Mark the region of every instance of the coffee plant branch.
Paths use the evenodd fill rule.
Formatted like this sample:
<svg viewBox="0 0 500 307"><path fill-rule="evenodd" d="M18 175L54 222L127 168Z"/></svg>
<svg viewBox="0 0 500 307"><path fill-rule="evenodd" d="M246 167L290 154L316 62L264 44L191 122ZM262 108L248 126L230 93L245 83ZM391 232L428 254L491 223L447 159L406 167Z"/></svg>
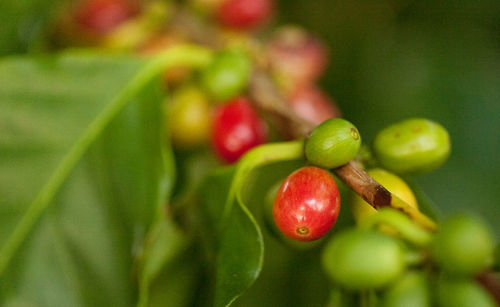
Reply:
<svg viewBox="0 0 500 307"><path fill-rule="evenodd" d="M392 207L405 213L418 224L427 229L433 231L436 229L436 225L433 221L418 210L411 207L399 198L394 195L368 175L361 166L354 160L346 164L333 170L333 171L344 183L376 209L387 207ZM273 81L263 68L255 68L254 72L252 75L249 87L249 93L254 103L262 112L269 113L275 116L284 134L294 138L304 137L316 127L313 124L306 121L295 114L288 106L289 105L275 86Z"/></svg>
<svg viewBox="0 0 500 307"><path fill-rule="evenodd" d="M266 63L260 60L257 53L255 59L257 64L251 76L248 92L256 108L264 115L270 115L276 126L284 136L291 139L304 137L315 128L313 124L298 116L291 108L276 86L270 75L266 72ZM391 193L367 174L356 161L352 161L347 164L332 170L344 183L376 209L384 207L392 207L405 213L418 224L427 229L433 231L437 228L435 222ZM193 41L200 44L216 49L221 46L222 42L221 36L218 31L209 25L202 23L199 19L192 16L185 10L178 8L170 19L170 26L181 31Z"/></svg>
<svg viewBox="0 0 500 307"><path fill-rule="evenodd" d="M249 95L258 110L265 115L271 116L275 125L285 137L290 139L305 137L315 128L313 124L305 120L293 112L266 70L266 63L262 63L257 58L258 67L254 67L249 86ZM435 222L391 193L364 171L357 161L354 160L332 171L350 188L376 209L387 207L393 207L405 213L418 224L431 231L435 231L437 227ZM169 22L172 27L180 30L194 42L216 49L222 45L222 40L217 30L195 18L187 11L175 8ZM492 271L484 271L477 275L476 279L495 299L500 307L500 285Z"/></svg>

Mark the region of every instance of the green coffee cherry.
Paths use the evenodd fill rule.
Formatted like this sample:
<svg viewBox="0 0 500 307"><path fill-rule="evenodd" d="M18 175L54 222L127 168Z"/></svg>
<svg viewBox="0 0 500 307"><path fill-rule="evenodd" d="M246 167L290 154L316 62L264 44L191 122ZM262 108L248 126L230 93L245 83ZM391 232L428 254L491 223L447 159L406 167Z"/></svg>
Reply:
<svg viewBox="0 0 500 307"><path fill-rule="evenodd" d="M432 253L435 260L441 267L444 270L449 273L465 275L474 274L492 265L493 261L494 245L492 235L484 225L478 220L466 215L457 215L445 221L437 233L432 244Z"/></svg>
<svg viewBox="0 0 500 307"><path fill-rule="evenodd" d="M448 133L442 126L429 120L416 118L405 120L387 127L378 133L374 141L374 151L377 158L384 167L397 173L412 173L429 171L439 166L446 160L450 153L450 141Z"/></svg>
<svg viewBox="0 0 500 307"><path fill-rule="evenodd" d="M345 164L351 160L357 155L361 145L361 137L356 127L350 122L340 118L332 118L325 121L314 129L305 144L305 154L308 161L313 164L327 169L335 168Z"/></svg>
<svg viewBox="0 0 500 307"><path fill-rule="evenodd" d="M385 293L383 297L382 304L383 307L431 307L431 296L427 278L424 274L416 272L408 272L401 278L394 283Z"/></svg>
<svg viewBox="0 0 500 307"><path fill-rule="evenodd" d="M405 269L404 253L401 246L397 240L391 237L373 231L357 229L351 229L343 232L334 237L328 243L323 252L322 259L323 266L327 274L333 281L348 289L359 290L377 288L383 287L396 279Z"/></svg>
<svg viewBox="0 0 500 307"><path fill-rule="evenodd" d="M218 101L223 101L233 98L242 92L243 92L248 83L251 67L251 63L245 54L239 51L233 50L226 50L228 51L223 51L216 55L211 63L203 72L201 77L202 85L212 98Z"/></svg>
<svg viewBox="0 0 500 307"><path fill-rule="evenodd" d="M447 278L443 278L438 282L437 294L438 306L441 307L495 307L496 305L493 299L489 293L485 291L482 287L472 280L468 279L461 279L455 280Z"/></svg>

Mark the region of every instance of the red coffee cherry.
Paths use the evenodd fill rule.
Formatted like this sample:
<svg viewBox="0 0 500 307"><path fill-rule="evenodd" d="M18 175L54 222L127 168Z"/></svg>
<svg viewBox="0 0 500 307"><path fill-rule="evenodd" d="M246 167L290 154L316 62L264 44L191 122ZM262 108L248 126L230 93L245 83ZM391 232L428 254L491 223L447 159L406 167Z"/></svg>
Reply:
<svg viewBox="0 0 500 307"><path fill-rule="evenodd" d="M99 34L105 34L137 13L139 8L136 2L129 0L84 0L76 7L75 18L78 24L79 24L87 30Z"/></svg>
<svg viewBox="0 0 500 307"><path fill-rule="evenodd" d="M237 161L245 152L252 148L265 142L267 138L267 125L258 116L258 115L251 106L249 101L245 98L240 97L235 99L224 105L218 106L215 111L214 118L214 125L212 135L213 144L218 155L224 160L230 163Z"/></svg>
<svg viewBox="0 0 500 307"><path fill-rule="evenodd" d="M220 24L231 28L242 29L249 29L254 28L263 24L271 17L273 5L272 0L225 0L220 6L217 13L217 18Z"/></svg>
<svg viewBox="0 0 500 307"><path fill-rule="evenodd" d="M330 174L326 171L316 167L308 166L297 170L288 176L281 186L276 196L273 207L273 215L275 223L282 233L293 239L301 241L310 241L319 239L327 233L332 228L336 221L340 210L340 196L336 183Z"/></svg>
<svg viewBox="0 0 500 307"><path fill-rule="evenodd" d="M297 27L287 26L277 31L273 36L267 47L267 52L270 65L281 83L288 89L293 88L298 85L312 83L318 79L323 73L327 65L327 49L319 40L302 29Z"/></svg>
<svg viewBox="0 0 500 307"><path fill-rule="evenodd" d="M329 118L342 117L339 109L335 103L329 96L314 85L306 85L298 88L290 97L289 102L297 115L314 124L318 125Z"/></svg>

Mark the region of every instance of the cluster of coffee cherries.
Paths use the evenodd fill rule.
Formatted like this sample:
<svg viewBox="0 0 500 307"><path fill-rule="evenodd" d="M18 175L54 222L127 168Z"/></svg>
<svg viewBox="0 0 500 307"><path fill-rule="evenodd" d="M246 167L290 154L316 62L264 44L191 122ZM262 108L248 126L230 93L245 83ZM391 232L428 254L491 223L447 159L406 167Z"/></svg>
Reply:
<svg viewBox="0 0 500 307"><path fill-rule="evenodd" d="M215 30L221 42L211 63L202 72L194 72L184 67L177 67L165 72L164 78L169 88L169 96L165 105L169 133L174 146L180 150L197 149L204 146L212 148L220 160L226 163L234 163L248 150L269 140L271 132L268 124L261 118L248 94L248 86L253 64L258 61L267 67L282 95L288 98L289 107L306 120L317 125L327 119L340 116L339 110L332 99L317 86L316 82L326 69L328 55L327 48L315 37L297 26L285 26L266 32L265 39L257 40L255 33L261 33L274 14L275 6L272 0L194 0L188 3L187 9L193 16ZM177 8L159 1L139 2L132 0L80 0L74 6L72 23L66 22L65 27L79 33L78 38L89 43L111 48L128 49L147 56L152 56L180 44L194 42L175 22L168 24L169 12Z"/></svg>
<svg viewBox="0 0 500 307"><path fill-rule="evenodd" d="M436 233L417 225L405 214L393 209L376 210L354 193L349 205L357 226L342 230L332 236L323 248L322 257L323 269L337 287L351 293L368 294L382 306L392 307L407 306L497 306L490 294L474 280L476 276L493 265L494 253L494 241L491 233L480 219L463 214L450 217L440 225ZM330 231L336 222L340 208L340 195L334 177L329 171L359 157L361 141L358 130L348 121L338 118L333 118L325 121L313 130L305 143L305 156L310 165L293 172L279 186L270 190L266 209L269 225L282 242L295 247L306 248L312 246L291 243L290 239L300 241L314 241L322 238ZM369 175L408 205L418 210L418 203L412 190L400 176L431 171L443 163L450 154L450 137L441 125L427 119L415 118L402 121L385 128L378 133L373 142L369 163L377 166L366 170ZM350 300L361 299L352 295Z"/></svg>
<svg viewBox="0 0 500 307"><path fill-rule="evenodd" d="M353 124L342 118L335 102L316 85L327 65L328 52L324 45L312 35L299 27L285 26L266 33L261 30L268 24L276 9L272 0L191 0L186 6L189 13L217 32L220 43L211 62L201 72L180 67L164 72L164 79L169 88L170 96L165 103L169 137L177 151L210 147L223 163L235 163L249 150L270 140L274 128L260 116L249 94L253 65L265 66L282 95L287 98L290 110L317 127L305 139L304 154L308 165L293 172L281 183L270 190L265 209L271 229L281 240L300 246L305 241L321 242L338 220L341 201L336 179L330 171L354 160L365 164L369 175L410 206L418 210L418 204L413 192L399 175L431 171L442 164L450 153L449 135L442 126L428 119L415 118L402 121L379 131L370 148L362 147L360 133ZM491 235L481 222L467 215L453 217L443 223L435 234L419 228L408 217L396 211L379 212L357 195L353 195L349 205L358 226L334 234L323 250L323 268L335 285L348 291L375 291L384 306L435 306L494 306L492 299L472 278L489 267L492 263L493 241ZM126 49L145 55L154 55L180 43L193 42L191 37L176 23L168 23L173 11L178 11L177 5L158 1L140 2L132 0L81 0L74 5L71 21L64 21L67 31L80 33L79 39L106 47ZM388 217L389 222L369 228L370 222ZM258 41L255 33L264 33ZM415 234L408 233L408 229L414 229Z"/></svg>

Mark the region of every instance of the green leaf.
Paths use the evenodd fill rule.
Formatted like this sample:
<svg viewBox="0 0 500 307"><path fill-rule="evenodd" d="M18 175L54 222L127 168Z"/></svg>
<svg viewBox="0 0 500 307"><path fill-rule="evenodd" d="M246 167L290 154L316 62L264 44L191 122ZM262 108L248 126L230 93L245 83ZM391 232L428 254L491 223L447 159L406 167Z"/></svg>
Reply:
<svg viewBox="0 0 500 307"><path fill-rule="evenodd" d="M155 280L160 275L165 271L165 267L176 259L188 246L189 240L181 230L177 228L174 221L170 218L164 217L154 224L146 239L142 256L140 260L139 275L139 301L138 306L146 306L150 305L150 297L151 285ZM164 285L163 292L171 291L172 287L176 285L175 280L171 278L167 281L162 281L158 284Z"/></svg>
<svg viewBox="0 0 500 307"><path fill-rule="evenodd" d="M195 301L200 294L198 288L200 285L199 278L202 271L200 259L195 248L192 248L170 260L168 264L156 278L150 289L149 297L149 306L156 307L170 307L205 306L210 306L206 299L199 303Z"/></svg>
<svg viewBox="0 0 500 307"><path fill-rule="evenodd" d="M257 278L262 268L264 251L262 232L254 217L243 202L241 194L246 181L251 172L257 167L274 162L301 159L303 155L303 140L293 142L262 145L252 150L242 157L235 169L231 168L220 170L208 177L202 185L199 195L203 202L202 206L206 211L209 226L205 230L219 234L218 238L210 237L213 249L216 253L216 265L215 306L228 306L250 287Z"/></svg>
<svg viewBox="0 0 500 307"><path fill-rule="evenodd" d="M102 305L107 304L122 306L132 305L136 297L131 276L134 255L139 251L146 232L158 214L173 180L171 154L162 146L163 128L160 104L163 95L158 76L163 70L173 64L186 64L194 67L203 65L209 61L210 53L203 48L181 46L170 50L149 61L129 56L106 56L87 53L58 55L30 59L16 58L7 59L0 63L0 123L2 130L0 137L0 247L0 301L10 304L36 303L42 306Z"/></svg>
<svg viewBox="0 0 500 307"><path fill-rule="evenodd" d="M162 145L162 122L160 104L162 93L159 82L151 82L155 76L143 60L127 57L106 57L91 55L66 54L58 56L30 59L14 58L3 61L0 66L0 100L2 131L0 142L1 219L0 244L0 300L7 305L17 303L35 303L41 306L113 305L128 306L135 300L133 285L130 273L134 254L156 213L166 190L165 151Z"/></svg>

